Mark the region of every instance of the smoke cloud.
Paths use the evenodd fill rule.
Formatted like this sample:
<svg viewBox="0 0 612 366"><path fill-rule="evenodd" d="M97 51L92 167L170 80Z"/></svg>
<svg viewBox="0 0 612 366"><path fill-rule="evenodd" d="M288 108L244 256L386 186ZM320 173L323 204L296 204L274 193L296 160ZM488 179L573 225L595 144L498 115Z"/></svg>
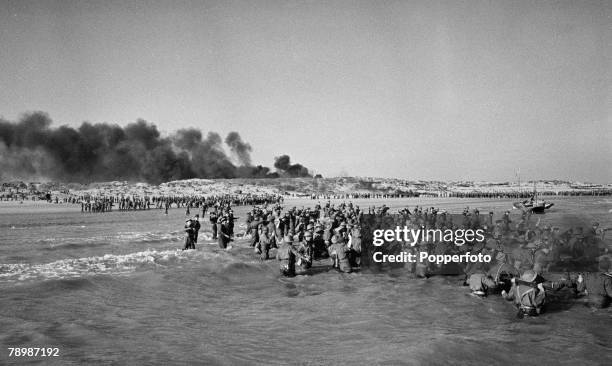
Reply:
<svg viewBox="0 0 612 366"><path fill-rule="evenodd" d="M240 136L237 132L230 132L226 138L225 143L229 146L231 151L237 158L241 165L246 166L251 166L251 161L250 154L253 148L247 143L243 142Z"/></svg>
<svg viewBox="0 0 612 366"><path fill-rule="evenodd" d="M64 125L53 129L51 118L44 112L26 113L15 123L0 118L0 179L51 179L72 182L84 182L118 180L138 180L156 184L167 181L194 178L273 178L281 176L307 176L308 170L299 164L291 165L287 155L283 155L282 167L275 166L279 173L271 172L270 168L259 165L252 166L251 156L252 146L243 141L238 132L230 132L224 140L215 132L209 132L204 139L201 130L192 128L179 130L168 137L162 137L156 125L140 119L123 127L115 124L83 122L77 129ZM228 156L224 149L224 142L232 157Z"/></svg>
<svg viewBox="0 0 612 366"><path fill-rule="evenodd" d="M294 177L311 177L307 168L300 164L291 164L289 155L282 155L275 158L274 166L283 176Z"/></svg>

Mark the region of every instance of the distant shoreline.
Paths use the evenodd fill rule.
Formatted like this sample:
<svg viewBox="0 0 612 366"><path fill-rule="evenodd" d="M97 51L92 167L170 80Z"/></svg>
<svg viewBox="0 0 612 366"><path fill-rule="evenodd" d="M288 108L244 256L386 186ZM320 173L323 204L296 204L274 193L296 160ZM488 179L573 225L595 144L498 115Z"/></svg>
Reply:
<svg viewBox="0 0 612 366"><path fill-rule="evenodd" d="M512 210L511 203L513 199L505 198L486 198L430 197L421 197L385 198L330 198L312 199L308 197L287 197L285 201L285 205L290 206L295 206L312 205L316 203L329 201L336 204L344 202L352 202L364 208L371 206L377 206L384 204L390 207L395 208L418 205L447 206L457 207L456 211L461 212L460 208L467 206L478 208L479 203L485 204L498 203L509 203L505 209ZM81 205L77 204L60 202L56 203L39 200L34 201L30 200L16 201L0 201L0 215L5 214L30 213L46 213L77 212L81 212ZM560 201L568 200L585 202L604 199L609 201L612 205L612 197L576 196L559 196L553 200ZM152 207L148 212L155 211L163 211L160 209ZM122 212L114 208L113 211ZM91 215L96 213L85 213ZM174 210L178 208L170 208Z"/></svg>
<svg viewBox="0 0 612 366"><path fill-rule="evenodd" d="M209 196L213 195L276 194L288 197L295 196L377 196L408 197L415 196L473 198L484 196L491 198L507 198L519 200L529 198L535 189L541 196L557 197L568 196L612 196L612 184L588 184L576 182L553 180L527 181L520 184L516 182L453 181L445 182L413 180L390 178L348 177L336 178L292 178L258 179L239 178L235 179L191 179L154 184L123 181L101 182L86 184L54 182L33 182L15 181L1 183L0 198L12 195L29 197L50 194L54 197L79 196L159 196L186 195Z"/></svg>

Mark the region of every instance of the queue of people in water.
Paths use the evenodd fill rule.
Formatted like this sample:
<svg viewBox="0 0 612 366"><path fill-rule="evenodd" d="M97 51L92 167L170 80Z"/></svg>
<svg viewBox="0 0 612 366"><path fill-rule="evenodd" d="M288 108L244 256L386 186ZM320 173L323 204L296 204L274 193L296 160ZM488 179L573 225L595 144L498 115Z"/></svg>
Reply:
<svg viewBox="0 0 612 366"><path fill-rule="evenodd" d="M566 229L544 225L534 219L529 211L524 211L516 221L511 220L510 212L506 211L500 219L495 220L493 211L481 216L478 210L465 209L461 215L452 215L434 208L425 209L418 206L412 210L402 209L391 218L389 207L369 207L366 212L349 202L335 206L328 202L324 205L318 204L314 207L285 209L279 203L256 206L246 216L246 235L250 236L250 245L261 260L277 259L281 275L290 277L310 273L314 261L329 260L332 268L345 273L360 269L367 246L363 245L362 231L389 218L396 224L418 228L483 230L486 241L470 242L460 246L432 240L403 248L414 253L426 251L431 254L483 253L495 259L489 263L471 263L463 265L459 271L465 275L464 285L469 286L472 295L482 297L493 294L499 294L516 305L519 316L535 316L542 312L546 303L546 293L568 287L574 296L585 296L589 303L596 307L608 307L612 298L612 243L605 236L607 230L596 223L586 230L580 227ZM213 238L217 240L220 248L226 248L233 237L235 219L231 206L218 204L211 209L208 220L212 226ZM443 265L415 262L410 269L416 277L425 278L437 274L450 274ZM194 248L200 227L198 214L194 219L188 219L185 226L186 236L185 249ZM544 278L551 273L565 273L552 282Z"/></svg>
<svg viewBox="0 0 612 366"><path fill-rule="evenodd" d="M238 218L234 216L230 203L222 203L222 201L216 201L210 203L209 221L212 228L212 240L218 240L219 248L226 249L234 235L234 223ZM194 249L198 239L199 231L201 227L200 220L200 215L196 214L193 218L186 219L184 227L185 237L184 246L183 250ZM204 220L209 205L203 207L202 214ZM185 215L190 215L188 207Z"/></svg>
<svg viewBox="0 0 612 366"><path fill-rule="evenodd" d="M435 190L427 191L399 191L392 193L375 192L347 193L329 193L323 194L313 193L308 196L312 200L320 200L341 199L345 200L364 199L395 199L421 197L469 198L504 199L515 199L528 198L532 197L534 193L528 190L504 191L439 191ZM612 189L604 188L597 188L588 190L568 190L542 191L538 192L538 196L548 196L552 197L559 196L612 196Z"/></svg>
<svg viewBox="0 0 612 366"><path fill-rule="evenodd" d="M81 212L94 213L110 212L115 208L121 211L132 211L156 209L165 209L166 214L171 207L181 208L185 208L188 215L192 209L196 210L201 209L204 217L208 208L229 205L234 206L253 205L257 205L283 202L283 196L275 194L248 194L228 194L209 196L192 195L152 196L121 195L107 196L103 195L99 196L74 196L63 199L65 203L81 204Z"/></svg>

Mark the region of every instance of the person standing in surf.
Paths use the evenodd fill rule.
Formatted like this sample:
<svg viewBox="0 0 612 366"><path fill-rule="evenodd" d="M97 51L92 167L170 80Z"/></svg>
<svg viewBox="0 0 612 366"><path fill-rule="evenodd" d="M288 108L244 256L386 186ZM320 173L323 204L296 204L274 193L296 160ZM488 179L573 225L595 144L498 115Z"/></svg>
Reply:
<svg viewBox="0 0 612 366"><path fill-rule="evenodd" d="M222 249L226 249L231 239L229 232L228 224L228 220L226 216L221 216L217 221L216 228L217 226L217 235L219 247Z"/></svg>
<svg viewBox="0 0 612 366"><path fill-rule="evenodd" d="M217 223L218 225L218 218L217 209L213 208L210 213L209 216L209 220L211 224L212 228L212 238L213 240L217 239L218 235L217 234L218 228Z"/></svg>
<svg viewBox="0 0 612 366"><path fill-rule="evenodd" d="M193 242L194 225L191 219L187 219L185 222L184 228L185 236L185 241L183 250L194 249L195 249Z"/></svg>
<svg viewBox="0 0 612 366"><path fill-rule="evenodd" d="M330 254L331 259L332 257L332 267L336 269L341 272L348 273L353 272L349 261L348 254L349 250L346 246L345 241L343 237L338 235L334 235L331 239L332 244L329 248Z"/></svg>
<svg viewBox="0 0 612 366"><path fill-rule="evenodd" d="M193 223L193 243L192 245L194 250L195 248L195 244L196 244L198 240L198 236L201 225L199 221L199 214L196 214L192 221Z"/></svg>
<svg viewBox="0 0 612 366"><path fill-rule="evenodd" d="M295 248L296 252L298 253L298 257L296 263L296 274L304 274L308 273L308 269L312 266L312 234L310 231L306 231L304 235L303 239L301 239L299 234L294 235L294 240L297 244Z"/></svg>
<svg viewBox="0 0 612 366"><path fill-rule="evenodd" d="M269 260L269 254L271 238L270 236L268 227L260 224L259 233L259 239L256 245L256 249L257 249L260 255L261 260Z"/></svg>
<svg viewBox="0 0 612 366"><path fill-rule="evenodd" d="M277 251L277 259L280 263L280 274L286 277L291 277L295 276L296 252L292 245L292 239L290 235L285 235Z"/></svg>

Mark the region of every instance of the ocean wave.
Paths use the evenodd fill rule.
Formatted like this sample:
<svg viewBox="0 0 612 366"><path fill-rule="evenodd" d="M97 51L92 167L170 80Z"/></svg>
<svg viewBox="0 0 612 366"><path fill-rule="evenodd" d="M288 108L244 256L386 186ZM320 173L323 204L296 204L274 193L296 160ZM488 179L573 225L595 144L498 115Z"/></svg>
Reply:
<svg viewBox="0 0 612 366"><path fill-rule="evenodd" d="M26 264L22 263L6 264L0 264L0 281L5 281L9 282L36 279L55 279L77 277L100 274L115 274L130 273L143 266L152 265L162 265L181 260L190 256L192 251L170 250L161 251L151 250L121 255L107 254L103 256L72 259L64 259L49 263L41 264Z"/></svg>
<svg viewBox="0 0 612 366"><path fill-rule="evenodd" d="M270 261L262 262L249 256L251 251L229 251L221 250L215 247L216 243L199 243L211 245L197 250L188 250L184 251L179 249L165 250L157 250L151 249L122 255L116 254L107 254L100 256L77 258L67 258L48 263L16 263L0 264L0 282L11 282L42 279L59 279L81 277L92 275L107 274L115 275L131 273L139 269L148 268L170 267L185 262L198 263L197 266L200 273L221 277L238 275L242 276L247 272L252 274L263 271L269 272Z"/></svg>
<svg viewBox="0 0 612 366"><path fill-rule="evenodd" d="M41 239L36 242L47 247L47 249L62 248L76 248L85 246L115 244L132 243L149 243L172 242L178 242L183 240L183 233L179 231L172 232L119 232L114 235L96 235L88 237L54 237Z"/></svg>

